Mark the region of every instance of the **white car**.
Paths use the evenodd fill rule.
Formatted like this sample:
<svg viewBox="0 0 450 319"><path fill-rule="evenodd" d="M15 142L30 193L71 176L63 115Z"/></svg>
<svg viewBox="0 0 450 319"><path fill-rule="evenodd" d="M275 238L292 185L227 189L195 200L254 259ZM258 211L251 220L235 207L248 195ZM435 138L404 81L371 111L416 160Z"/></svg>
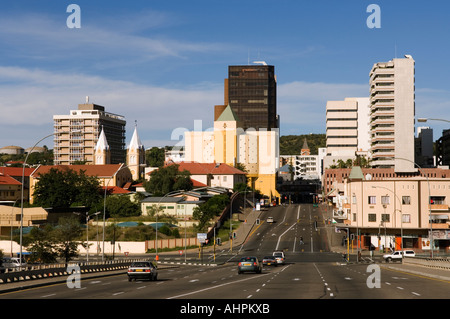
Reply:
<svg viewBox="0 0 450 319"><path fill-rule="evenodd" d="M273 253L273 258L274 256L278 264L285 264L285 256L283 251L276 251L274 252Z"/></svg>
<svg viewBox="0 0 450 319"><path fill-rule="evenodd" d="M268 223L273 223L274 221L273 217L268 217L266 221Z"/></svg>
<svg viewBox="0 0 450 319"><path fill-rule="evenodd" d="M403 251L395 251L391 253L383 255L383 259L387 262L394 261L402 261L403 257L415 257L415 252L412 250L407 250Z"/></svg>

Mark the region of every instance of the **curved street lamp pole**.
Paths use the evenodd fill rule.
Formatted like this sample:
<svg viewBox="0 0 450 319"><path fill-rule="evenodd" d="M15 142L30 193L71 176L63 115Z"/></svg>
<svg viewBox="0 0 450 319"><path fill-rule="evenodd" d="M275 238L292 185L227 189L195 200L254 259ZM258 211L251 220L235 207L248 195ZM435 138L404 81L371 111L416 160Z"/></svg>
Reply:
<svg viewBox="0 0 450 319"><path fill-rule="evenodd" d="M433 249L434 242L433 244L433 235L431 209L430 198L431 200L431 191L429 179L427 174L424 173L422 167L413 161L405 158L395 157L393 158L395 159L404 160L409 162L412 163L418 167L418 168L426 178L428 187L428 202L427 202L429 213L430 233L430 242L431 258L435 257L434 256Z"/></svg>
<svg viewBox="0 0 450 319"><path fill-rule="evenodd" d="M27 154L24 161L22 169L22 175L21 196L21 204L20 235L20 244L19 242L20 248L20 262L22 262L23 250L22 244L23 240L23 214L24 194L24 179L26 162L27 162L29 156L37 145L42 141L47 138L53 136L59 132L55 132L53 133L48 135L42 138L37 142L36 143Z"/></svg>

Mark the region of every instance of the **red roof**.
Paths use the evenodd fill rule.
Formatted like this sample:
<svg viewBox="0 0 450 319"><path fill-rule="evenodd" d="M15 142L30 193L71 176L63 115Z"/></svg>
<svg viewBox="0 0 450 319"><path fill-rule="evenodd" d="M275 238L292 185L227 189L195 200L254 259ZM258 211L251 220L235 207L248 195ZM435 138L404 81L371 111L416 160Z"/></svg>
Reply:
<svg viewBox="0 0 450 319"><path fill-rule="evenodd" d="M127 194L131 193L131 192L123 188L116 186L109 186L107 189L107 193L110 194ZM102 187L103 191L106 188Z"/></svg>
<svg viewBox="0 0 450 319"><path fill-rule="evenodd" d="M245 175L246 173L236 168L226 164L222 163L209 163L187 162L178 162L179 167L179 171L187 170L193 175L204 175L208 174L217 175Z"/></svg>
<svg viewBox="0 0 450 319"><path fill-rule="evenodd" d="M4 166L0 167L0 174L2 174L12 176L22 176L23 170L23 168L21 167L11 167ZM30 176L35 169L36 168L28 168L26 167L24 171L24 176Z"/></svg>
<svg viewBox="0 0 450 319"><path fill-rule="evenodd" d="M192 184L193 182L193 187L207 187L208 185L202 183L196 180L191 178Z"/></svg>
<svg viewBox="0 0 450 319"><path fill-rule="evenodd" d="M89 176L106 177L110 177L114 175L124 164L108 164L106 165L52 165L46 166L42 165L37 168L32 174L33 176L37 177L41 174L45 174L49 172L53 168L64 171L71 170L78 172L82 170L86 172L84 173Z"/></svg>
<svg viewBox="0 0 450 319"><path fill-rule="evenodd" d="M6 175L4 175L0 173L0 185L21 185L23 184L10 176Z"/></svg>

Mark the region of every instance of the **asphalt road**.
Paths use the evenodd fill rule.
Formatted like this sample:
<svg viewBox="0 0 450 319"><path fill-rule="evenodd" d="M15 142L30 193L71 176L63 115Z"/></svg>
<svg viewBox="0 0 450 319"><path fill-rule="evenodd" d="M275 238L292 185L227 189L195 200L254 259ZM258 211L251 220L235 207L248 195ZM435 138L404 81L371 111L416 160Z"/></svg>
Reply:
<svg viewBox="0 0 450 319"><path fill-rule="evenodd" d="M55 299L95 299L122 300L127 299L182 300L174 311L183 311L183 306L187 301L216 300L237 300L256 303L261 300L330 299L437 299L450 297L450 283L392 270L379 265L358 263L350 264L343 262L340 254L330 252L327 237L319 210L311 205L276 206L262 213L262 223L254 228L244 244L233 248L232 254L228 249L217 250L216 261L223 264L216 266L184 265L175 265L159 270L158 281L128 282L125 272L110 276L81 280L81 288L69 288L65 282L52 285L0 294L0 299L36 299L40 300ZM256 256L260 258L271 254L275 250L284 250L287 264L276 267L265 267L261 274L246 273L238 275L237 262L241 256ZM274 217L275 223L264 222L268 216ZM204 259L211 259L211 252L205 252ZM216 307L215 311L224 311L225 304L221 304L220 309ZM304 243L299 243L302 236Z"/></svg>

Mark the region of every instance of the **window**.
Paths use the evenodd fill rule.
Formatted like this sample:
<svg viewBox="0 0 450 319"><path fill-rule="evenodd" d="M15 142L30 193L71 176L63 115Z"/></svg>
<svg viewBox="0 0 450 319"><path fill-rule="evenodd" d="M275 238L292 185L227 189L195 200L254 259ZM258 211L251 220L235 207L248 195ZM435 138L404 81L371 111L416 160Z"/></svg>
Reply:
<svg viewBox="0 0 450 319"><path fill-rule="evenodd" d="M368 196L368 204L376 204L376 196Z"/></svg>
<svg viewBox="0 0 450 319"><path fill-rule="evenodd" d="M402 222L405 223L411 223L411 215L409 214L403 214L402 217Z"/></svg>
<svg viewBox="0 0 450 319"><path fill-rule="evenodd" d="M390 196L381 196L381 203L382 205L386 205L390 204Z"/></svg>
<svg viewBox="0 0 450 319"><path fill-rule="evenodd" d="M410 196L402 196L402 204L405 205L409 205L411 204L411 200Z"/></svg>
<svg viewBox="0 0 450 319"><path fill-rule="evenodd" d="M390 214L382 214L381 216L381 220L384 222L390 222Z"/></svg>
<svg viewBox="0 0 450 319"><path fill-rule="evenodd" d="M369 212L368 217L368 221L371 222L376 222L376 214L370 214Z"/></svg>

